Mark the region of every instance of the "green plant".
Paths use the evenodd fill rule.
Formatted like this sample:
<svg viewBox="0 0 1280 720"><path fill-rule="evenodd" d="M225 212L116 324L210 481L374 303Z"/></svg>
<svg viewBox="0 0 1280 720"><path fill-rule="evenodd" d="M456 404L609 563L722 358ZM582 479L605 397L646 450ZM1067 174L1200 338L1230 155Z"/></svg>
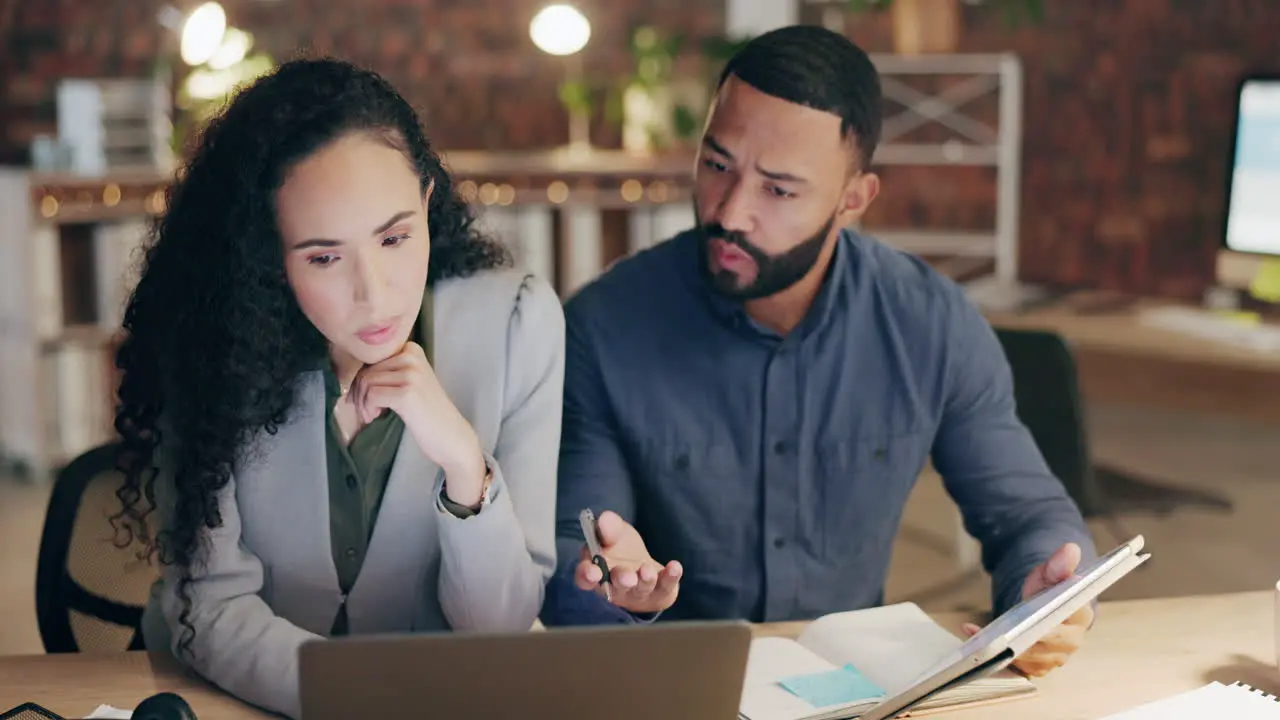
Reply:
<svg viewBox="0 0 1280 720"><path fill-rule="evenodd" d="M974 4L991 8L1000 12L1009 26L1017 25L1023 22L1032 23L1038 23L1043 21L1045 16L1045 0L976 0ZM846 0L847 6L852 12L864 12L884 10L890 7L894 0Z"/></svg>
<svg viewBox="0 0 1280 720"><path fill-rule="evenodd" d="M684 47L684 35L675 35L664 38L652 26L642 26L632 32L629 47L634 61L634 70L621 78L609 88L605 102L605 117L608 122L619 126L625 121L624 99L626 92L633 87L651 93L670 82L675 60Z"/></svg>
<svg viewBox="0 0 1280 720"><path fill-rule="evenodd" d="M569 80L562 83L558 89L559 100L570 114L588 115L592 112L594 99L592 91L588 83L584 80Z"/></svg>
<svg viewBox="0 0 1280 720"><path fill-rule="evenodd" d="M655 94L672 85L675 80L674 68L677 58L686 50L688 43L684 35L662 36L653 26L641 26L633 32L630 46L634 62L634 71L619 79L610 90L605 109L607 120L615 125L624 123L624 96L630 90ZM659 137L659 129L649 128L651 144L659 148L671 140L686 141L695 137L702 126L706 109L701 103L692 104L689 99L671 98L670 138ZM702 40L696 47L702 63L701 80L706 86L713 86L725 63L749 41L751 37L733 38L726 36L712 36Z"/></svg>

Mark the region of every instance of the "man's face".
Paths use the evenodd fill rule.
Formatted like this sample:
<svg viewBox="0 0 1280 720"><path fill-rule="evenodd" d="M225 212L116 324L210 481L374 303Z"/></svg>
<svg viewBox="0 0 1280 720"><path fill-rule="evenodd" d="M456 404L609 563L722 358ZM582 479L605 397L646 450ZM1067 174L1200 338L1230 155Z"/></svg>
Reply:
<svg viewBox="0 0 1280 720"><path fill-rule="evenodd" d="M878 185L874 176L855 173L853 138L842 137L838 116L769 96L731 75L721 88L711 110L700 151L695 176L694 200L711 282L721 293L743 300L770 296L789 288L810 273L828 256L837 230L851 223L873 198Z"/></svg>

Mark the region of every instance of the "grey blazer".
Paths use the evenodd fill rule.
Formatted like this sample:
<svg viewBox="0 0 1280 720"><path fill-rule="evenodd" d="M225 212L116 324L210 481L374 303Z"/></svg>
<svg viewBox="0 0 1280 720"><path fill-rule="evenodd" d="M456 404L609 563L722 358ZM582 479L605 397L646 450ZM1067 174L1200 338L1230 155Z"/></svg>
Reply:
<svg viewBox="0 0 1280 720"><path fill-rule="evenodd" d="M443 472L423 455L408 432L404 432L364 564L347 600L351 633L445 630L518 631L532 627L542 603L545 583L555 567L554 519L564 364L564 318L558 297L548 284L520 271L500 270L438 283L433 290L435 371L450 398L474 427L494 469L490 504L466 520L446 512L439 501ZM294 717L300 715L297 654L301 644L329 633L342 599L331 554L322 375L318 372L302 376L298 407L274 437L265 433L237 467L219 499L223 525L210 534L204 567L197 565L192 586L193 670L249 703ZM175 651L182 634L173 568L165 567L153 588L142 626L147 646ZM173 500L161 448L158 459L157 512L162 523Z"/></svg>

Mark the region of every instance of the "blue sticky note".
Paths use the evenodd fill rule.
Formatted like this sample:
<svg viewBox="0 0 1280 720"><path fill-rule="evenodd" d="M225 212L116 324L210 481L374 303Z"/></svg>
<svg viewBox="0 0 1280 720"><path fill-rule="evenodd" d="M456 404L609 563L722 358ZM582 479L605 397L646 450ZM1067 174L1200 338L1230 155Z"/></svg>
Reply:
<svg viewBox="0 0 1280 720"><path fill-rule="evenodd" d="M851 664L832 671L791 677L780 680L779 684L787 690L815 707L849 704L885 695L885 691L858 671Z"/></svg>

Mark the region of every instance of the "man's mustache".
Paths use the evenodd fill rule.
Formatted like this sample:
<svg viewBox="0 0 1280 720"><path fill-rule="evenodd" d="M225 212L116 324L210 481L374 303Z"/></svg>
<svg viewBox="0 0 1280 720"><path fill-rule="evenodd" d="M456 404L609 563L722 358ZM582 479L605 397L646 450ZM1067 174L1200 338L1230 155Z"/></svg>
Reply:
<svg viewBox="0 0 1280 720"><path fill-rule="evenodd" d="M758 252L746 239L744 234L740 232L735 232L727 231L720 223L710 223L702 226L702 231L708 239L720 239L733 245L755 257Z"/></svg>

